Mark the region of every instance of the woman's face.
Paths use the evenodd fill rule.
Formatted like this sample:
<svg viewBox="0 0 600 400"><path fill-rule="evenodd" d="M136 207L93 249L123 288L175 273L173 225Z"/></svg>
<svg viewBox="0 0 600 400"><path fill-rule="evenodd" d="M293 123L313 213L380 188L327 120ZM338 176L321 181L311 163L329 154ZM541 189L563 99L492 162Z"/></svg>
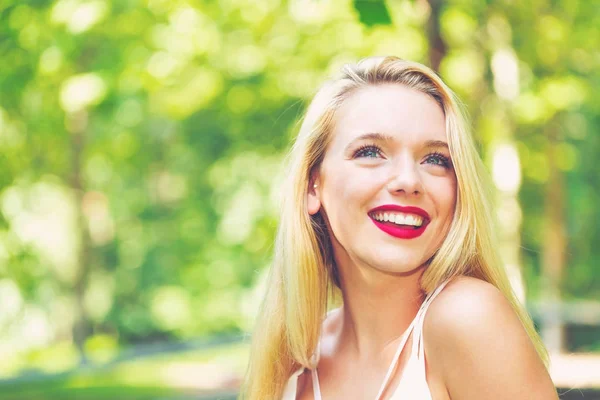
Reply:
<svg viewBox="0 0 600 400"><path fill-rule="evenodd" d="M348 97L336 113L332 137L319 170L313 177L316 188L310 190L308 201L310 214L322 211L328 223L336 260L340 266L350 263L392 273L408 273L423 265L437 251L447 234L452 219L456 201L456 178L448 148L444 114L436 101L426 94L399 84L387 84L360 88Z"/></svg>

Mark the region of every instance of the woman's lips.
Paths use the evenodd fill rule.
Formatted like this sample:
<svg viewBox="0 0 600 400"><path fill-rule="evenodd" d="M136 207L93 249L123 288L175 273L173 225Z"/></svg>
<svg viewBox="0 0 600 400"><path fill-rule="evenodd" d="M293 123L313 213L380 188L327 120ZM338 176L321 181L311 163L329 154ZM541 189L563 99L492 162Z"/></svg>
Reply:
<svg viewBox="0 0 600 400"><path fill-rule="evenodd" d="M421 208L415 207L392 205L383 205L370 210L368 214L375 225L384 232L394 237L405 239L410 239L415 238L423 234L427 227L430 221L429 214ZM413 214L418 215L423 218L423 222L420 227L406 226L394 225L396 224L377 221L372 215L376 212L387 212L398 212L408 214Z"/></svg>
<svg viewBox="0 0 600 400"><path fill-rule="evenodd" d="M427 226L426 222L418 228L409 227L395 226L391 224L386 224L371 218L371 219L376 226L384 232L392 236L399 238L406 239L410 239L415 238L423 234Z"/></svg>

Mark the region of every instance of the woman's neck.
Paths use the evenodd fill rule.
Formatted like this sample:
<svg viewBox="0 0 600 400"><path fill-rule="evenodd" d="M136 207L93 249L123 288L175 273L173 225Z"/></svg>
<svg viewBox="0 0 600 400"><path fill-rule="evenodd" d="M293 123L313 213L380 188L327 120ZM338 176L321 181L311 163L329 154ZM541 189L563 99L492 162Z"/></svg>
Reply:
<svg viewBox="0 0 600 400"><path fill-rule="evenodd" d="M337 265L341 280L343 303L340 316L339 333L339 345L345 347L359 359L368 359L379 356L386 352L388 345L395 344L412 322L424 299L424 295L420 287L419 281L424 268L418 268L409 274L399 275L393 275L367 267Z"/></svg>

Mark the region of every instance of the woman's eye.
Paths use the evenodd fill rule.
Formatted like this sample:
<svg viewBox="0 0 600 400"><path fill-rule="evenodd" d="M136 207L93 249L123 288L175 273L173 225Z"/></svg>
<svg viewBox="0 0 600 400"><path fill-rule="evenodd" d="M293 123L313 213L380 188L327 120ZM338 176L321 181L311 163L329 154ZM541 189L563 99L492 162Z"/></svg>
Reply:
<svg viewBox="0 0 600 400"><path fill-rule="evenodd" d="M381 150L379 147L371 145L367 145L358 149L354 154L354 158L376 158L381 157Z"/></svg>
<svg viewBox="0 0 600 400"><path fill-rule="evenodd" d="M441 166L445 168L449 168L450 167L450 163L449 158L440 153L433 153L429 155L426 158L425 162L430 164L435 165Z"/></svg>

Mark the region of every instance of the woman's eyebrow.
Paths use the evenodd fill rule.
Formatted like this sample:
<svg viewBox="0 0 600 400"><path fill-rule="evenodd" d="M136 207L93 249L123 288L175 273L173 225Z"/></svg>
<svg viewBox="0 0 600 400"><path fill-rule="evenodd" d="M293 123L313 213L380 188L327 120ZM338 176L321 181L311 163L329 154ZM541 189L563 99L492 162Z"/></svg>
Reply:
<svg viewBox="0 0 600 400"><path fill-rule="evenodd" d="M395 140L393 136L387 135L380 133L375 132L373 133L366 133L359 136L352 140L345 148L348 149L356 142L364 140L369 140L381 142L392 142ZM424 148L441 148L450 149L447 143L440 140L429 140L424 143Z"/></svg>
<svg viewBox="0 0 600 400"><path fill-rule="evenodd" d="M376 133L366 133L359 136L353 139L346 147L347 149L354 143L363 140L369 140L383 142L391 142L395 139L391 136L380 133L374 132Z"/></svg>
<svg viewBox="0 0 600 400"><path fill-rule="evenodd" d="M444 148L449 149L449 147L447 143L443 141L439 140L429 140L425 142L424 147L427 148L440 148L440 147Z"/></svg>

